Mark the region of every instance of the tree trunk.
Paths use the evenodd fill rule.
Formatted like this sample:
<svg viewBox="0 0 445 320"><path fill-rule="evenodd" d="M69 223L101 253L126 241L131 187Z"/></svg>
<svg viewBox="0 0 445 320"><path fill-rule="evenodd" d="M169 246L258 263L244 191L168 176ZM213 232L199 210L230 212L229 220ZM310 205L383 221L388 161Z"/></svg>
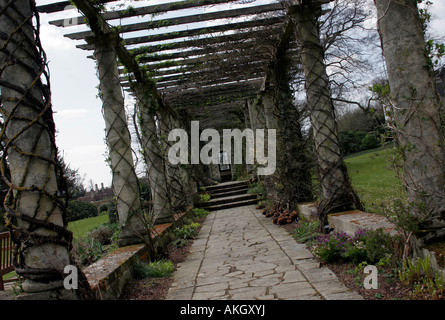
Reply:
<svg viewBox="0 0 445 320"><path fill-rule="evenodd" d="M401 153L403 161L403 180L408 193L408 200L416 206L415 216L424 221L419 224L420 230L417 237L421 244L430 242L445 238L445 157L443 119L441 119L442 105L435 89L435 81L433 73L428 67L424 36L416 0L401 0L397 1L381 0L375 0L378 14L378 26L387 67L391 96L392 106L390 110L395 120L394 131L396 135L397 147Z"/></svg>
<svg viewBox="0 0 445 320"><path fill-rule="evenodd" d="M301 49L301 59L306 81L307 102L312 126L315 146L315 153L318 165L318 172L322 194L322 200L318 207L320 218L323 224L327 223L327 214L333 212L339 212L354 209L362 209L362 205L351 185L339 146L339 140L337 126L331 94L329 79L326 72L323 48L320 41L317 17L321 9L320 5L309 3L297 7L293 16L296 26L297 36Z"/></svg>
<svg viewBox="0 0 445 320"><path fill-rule="evenodd" d="M137 104L139 115L139 124L141 135L143 154L147 169L152 198L153 212L153 220L155 224L159 224L173 222L173 214L171 206L171 198L167 178L167 174L163 154L161 148L159 135L155 117L158 106L157 101L145 90L143 85L139 84L133 88L137 98Z"/></svg>
<svg viewBox="0 0 445 320"><path fill-rule="evenodd" d="M100 84L100 92L103 103L102 109L106 127L106 140L109 151L109 159L112 171L112 184L113 192L116 197L119 222L122 227L118 241L118 246L124 246L137 243L142 243L147 233L141 206L140 197L139 182L135 172L131 146L131 137L128 129L123 97L119 77L117 65L117 58L115 49L118 39L117 35L110 33L110 34L94 38L88 41L94 42L95 48L94 55L97 61Z"/></svg>
<svg viewBox="0 0 445 320"><path fill-rule="evenodd" d="M31 23L36 11L34 2L21 0L11 1L0 0L0 82L3 124L1 135L3 150L1 166L3 178L9 186L9 191L5 199L6 221L10 228L19 232L19 236L13 238L16 245L13 262L17 273L25 278L22 287L25 293L35 293L37 298L54 299L74 299L78 297L74 290L63 290L63 273L64 267L71 264L69 253L72 235L67 229L66 211L65 204L59 199L57 178L60 173L55 142L55 131L46 66L45 56L38 40L38 34ZM47 83L42 83L45 76Z"/></svg>

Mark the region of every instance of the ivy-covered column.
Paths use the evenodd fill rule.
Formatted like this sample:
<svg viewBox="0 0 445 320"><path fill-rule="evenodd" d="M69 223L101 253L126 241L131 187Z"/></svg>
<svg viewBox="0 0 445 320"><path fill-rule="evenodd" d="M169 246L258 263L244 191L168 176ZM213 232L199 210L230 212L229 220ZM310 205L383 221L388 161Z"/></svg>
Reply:
<svg viewBox="0 0 445 320"><path fill-rule="evenodd" d="M189 164L180 164L174 165L168 160L168 167L172 169L175 173L176 178L180 187L179 191L181 200L186 206L192 206L194 201L194 193L190 178L191 178L191 168ZM165 132L164 136L169 134L171 130L177 129L181 129L186 130L187 125L184 123L188 120L188 116L184 113L177 112L174 114L169 114L169 121L168 132ZM169 141L169 148L174 142ZM166 156L168 158L168 150Z"/></svg>
<svg viewBox="0 0 445 320"><path fill-rule="evenodd" d="M402 172L402 178L408 194L408 200L412 210L414 222L419 226L415 236L421 245L445 239L445 155L444 112L443 105L436 91L435 84L434 65L426 51L426 46L423 28L423 22L419 14L417 6L418 1L412 0L400 0L396 1L380 0L375 0L378 14L378 26L387 67L390 92L388 96L384 97L388 102L387 111L394 121L393 131L396 139L396 148L400 155Z"/></svg>
<svg viewBox="0 0 445 320"><path fill-rule="evenodd" d="M311 175L312 164L308 155L307 144L307 140L303 137L300 123L301 119L300 113L293 101L293 94L290 88L290 79L287 71L289 66L285 57L285 51L277 57L277 59L271 65L268 76L261 94L267 129L276 129L277 147L276 171L269 180L269 189L277 195L277 200L282 204L288 206L290 210L294 210L298 202L307 202L313 200Z"/></svg>
<svg viewBox="0 0 445 320"><path fill-rule="evenodd" d="M247 103L247 113L249 117L249 123L250 127L254 132L258 129L266 129L267 127L266 121L263 104L263 98L260 92L255 98L247 100L246 105ZM252 178L262 178L257 176L257 168L258 164L256 161L253 165L249 165L249 170ZM264 143L265 147L268 143L265 141ZM266 135L265 139L266 141L267 137Z"/></svg>
<svg viewBox="0 0 445 320"><path fill-rule="evenodd" d="M273 103L269 107L266 103L265 108L271 108L271 111L266 111L268 128L272 128L275 123L277 131L277 167L275 176L277 190L285 204L288 204L290 210L296 209L297 203L312 201L314 198L312 184L312 172L313 165L309 153L308 139L303 136L301 122L302 121L300 112L293 101L293 93L290 87L290 78L288 72L290 65L286 58L285 53L281 53L271 67L270 72L270 81L268 90L273 94Z"/></svg>
<svg viewBox="0 0 445 320"><path fill-rule="evenodd" d="M88 39L89 43L94 43L95 47L94 56L97 62L98 74L100 82L100 95L103 102L102 110L106 128L106 140L109 152L109 159L112 172L112 186L113 192L116 198L119 221L122 227L118 241L118 245L123 246L143 242L147 235L147 231L142 210L140 197L139 182L135 172L131 146L131 139L127 124L127 119L124 104L124 100L120 83L117 63L116 44L119 38L116 33L109 33L102 36Z"/></svg>
<svg viewBox="0 0 445 320"><path fill-rule="evenodd" d="M16 299L77 299L82 297L82 293L90 292L89 286L79 269L79 290L64 288L64 268L73 264L69 252L71 248L72 234L67 228L65 200L61 197L64 178L57 154L49 77L45 52L41 46L38 32L39 18L34 1L22 0L0 0L0 83L2 124L0 136L2 146L1 169L2 176L9 189L4 201L5 215L5 224L10 230L14 245L13 259L12 263L17 274L25 279L20 286L24 293Z"/></svg>
<svg viewBox="0 0 445 320"><path fill-rule="evenodd" d="M161 119L157 117L158 105L156 100L150 93L143 84L135 83L132 87L137 99L138 117L138 123L140 132L143 156L147 167L147 172L152 198L153 214L153 223L160 224L173 222L173 214L171 206L171 197L167 175L166 165L164 155L161 149L161 138L159 135L159 129L155 123Z"/></svg>
<svg viewBox="0 0 445 320"><path fill-rule="evenodd" d="M296 26L296 35L300 45L302 63L306 80L305 84L307 96L307 103L311 121L315 146L315 153L318 166L318 173L322 194L322 199L318 206L318 212L322 224L327 224L327 213L344 211L354 209L362 209L362 205L351 184L339 145L339 139L337 125L334 112L334 106L332 100L329 80L324 62L324 54L319 35L318 17L321 12L321 5L309 0L303 4L293 7L292 17Z"/></svg>
<svg viewBox="0 0 445 320"><path fill-rule="evenodd" d="M187 164L174 164L169 161L168 155L170 148L175 142L168 140L169 134L172 130L179 129L184 130L180 120L178 119L178 115L173 110L169 109L170 110L159 110L159 123L161 147L166 169L169 189L170 190L172 210L175 211L181 211L185 210L187 206L193 205L193 193L191 190L189 173Z"/></svg>

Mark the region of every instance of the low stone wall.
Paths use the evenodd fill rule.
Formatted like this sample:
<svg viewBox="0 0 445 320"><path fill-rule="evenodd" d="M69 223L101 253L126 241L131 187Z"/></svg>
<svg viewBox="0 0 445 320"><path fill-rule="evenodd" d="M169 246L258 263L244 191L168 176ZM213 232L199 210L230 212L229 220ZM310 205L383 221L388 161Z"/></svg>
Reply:
<svg viewBox="0 0 445 320"><path fill-rule="evenodd" d="M385 217L381 215L373 213L369 213L357 210L337 213L328 215L329 226L336 231L344 232L350 235L352 235L360 229L371 230L382 228L392 235L396 235L395 225L392 223ZM304 219L311 220L317 219L317 211L315 202L303 203L298 205L300 214L302 215Z"/></svg>
<svg viewBox="0 0 445 320"><path fill-rule="evenodd" d="M121 294L126 284L134 279L133 268L134 264L138 261L149 261L155 257L150 257L150 252L144 244L140 244L119 248L111 252L107 255L93 264L84 269L83 271L95 295L96 299L101 300L117 300ZM175 216L175 223L156 225L152 234L156 246L158 250L163 248L168 242L168 233L173 230L187 213L182 213Z"/></svg>

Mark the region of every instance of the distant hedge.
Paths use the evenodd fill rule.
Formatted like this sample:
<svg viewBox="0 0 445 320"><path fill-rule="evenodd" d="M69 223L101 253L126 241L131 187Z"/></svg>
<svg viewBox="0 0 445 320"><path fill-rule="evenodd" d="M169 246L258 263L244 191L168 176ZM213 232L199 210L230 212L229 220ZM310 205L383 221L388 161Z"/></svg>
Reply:
<svg viewBox="0 0 445 320"><path fill-rule="evenodd" d="M87 218L92 217L98 216L98 212L96 207L92 204L87 202L76 200L71 200L73 201L69 201L68 208L68 218L67 216L68 222L70 222L75 221Z"/></svg>
<svg viewBox="0 0 445 320"><path fill-rule="evenodd" d="M340 148L342 149L343 155L348 155L354 153L379 147L380 143L379 139L376 134L359 131L343 131L339 133L340 141Z"/></svg>

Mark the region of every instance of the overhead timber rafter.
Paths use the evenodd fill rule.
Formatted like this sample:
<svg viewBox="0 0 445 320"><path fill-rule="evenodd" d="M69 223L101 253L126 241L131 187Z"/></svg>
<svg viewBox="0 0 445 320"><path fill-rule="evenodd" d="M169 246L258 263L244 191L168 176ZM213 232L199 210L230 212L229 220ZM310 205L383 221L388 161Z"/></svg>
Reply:
<svg viewBox="0 0 445 320"><path fill-rule="evenodd" d="M64 35L74 40L83 40L87 42L76 46L84 50L95 49L85 40L91 35L115 31L120 34L122 41L117 49L119 59L124 68L120 69L122 87L129 87L129 81L154 81L152 89L159 101L163 101L177 109L199 110L191 107L208 106L214 104L230 109L228 102L232 102L233 108L237 108L243 103L234 103L254 96L260 89L275 48L283 34L287 19L286 15L287 7L281 2L257 5L254 1L226 0L188 0L146 6L142 3L139 8L131 8L101 12L88 0L74 0L73 3L83 15L79 17L74 10L70 21L77 21L78 25L87 23L91 30L74 32ZM65 1L39 7L40 12L52 13L63 10L70 3ZM53 25L66 27L76 25L71 23L64 26L65 18L49 22ZM98 0L98 4L114 5L111 0ZM165 19L156 18L160 14L173 12ZM234 9L227 9L230 4L239 5ZM187 13L184 9L193 9L193 14ZM114 26L109 24L114 20Z"/></svg>
<svg viewBox="0 0 445 320"><path fill-rule="evenodd" d="M219 19L236 18L241 16L258 14L275 11L283 9L281 3L275 3L273 4L263 5L255 7L251 7L221 11L192 15L160 20L156 20L125 25L121 25L119 29L119 33L123 33L154 29L164 27L169 27L173 26L207 21ZM67 37L74 40L78 40L82 39L92 34L88 30L83 32L78 32L65 35Z"/></svg>

